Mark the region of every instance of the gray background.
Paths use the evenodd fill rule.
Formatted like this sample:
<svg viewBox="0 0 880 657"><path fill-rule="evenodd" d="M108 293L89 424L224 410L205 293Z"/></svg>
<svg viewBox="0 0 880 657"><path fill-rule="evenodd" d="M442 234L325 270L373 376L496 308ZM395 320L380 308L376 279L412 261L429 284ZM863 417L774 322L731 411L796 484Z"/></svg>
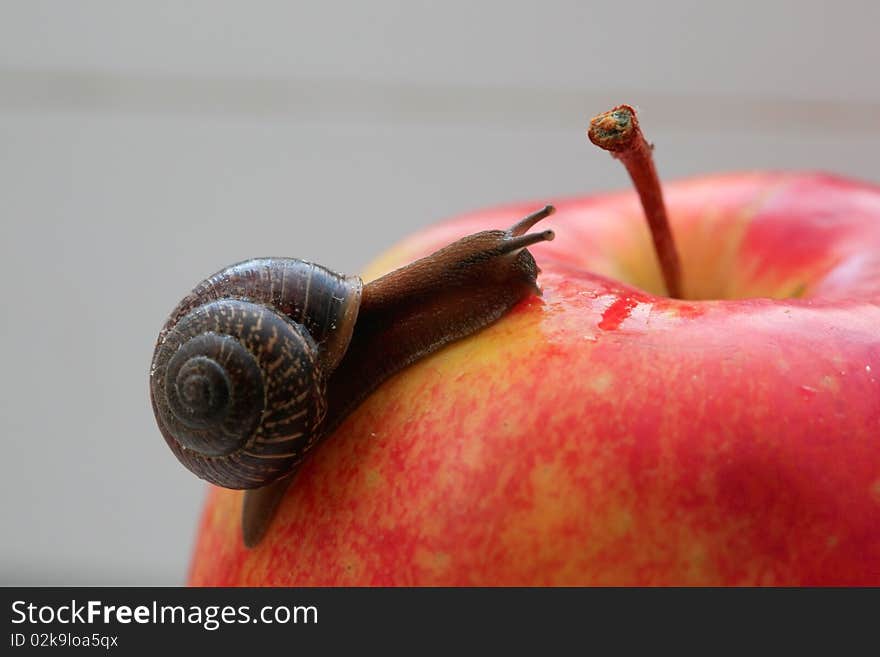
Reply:
<svg viewBox="0 0 880 657"><path fill-rule="evenodd" d="M397 239L445 216L498 202L584 193L627 184L623 169L587 144L582 132L590 115L623 101L637 104L666 178L719 170L773 167L820 168L877 180L880 176L879 2L861 2L452 2L122 2L23 2L0 2L0 263L3 287L0 492L0 584L174 584L183 582L204 486L178 465L159 437L148 405L147 370L156 333L168 311L191 285L224 264L250 256L273 254L310 258L347 273L356 271Z"/></svg>

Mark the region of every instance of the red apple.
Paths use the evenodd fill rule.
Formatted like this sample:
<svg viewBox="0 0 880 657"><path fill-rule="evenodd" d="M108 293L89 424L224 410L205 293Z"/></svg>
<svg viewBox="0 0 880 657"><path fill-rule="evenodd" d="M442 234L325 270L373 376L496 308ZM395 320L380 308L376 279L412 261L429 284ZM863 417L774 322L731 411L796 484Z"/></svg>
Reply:
<svg viewBox="0 0 880 657"><path fill-rule="evenodd" d="M413 365L382 385L303 466L262 544L250 551L241 544L241 492L210 488L189 577L194 585L543 585L558 584L799 585L880 584L880 187L819 174L756 173L700 178L668 185L664 193L681 260L683 300L667 298L637 197L633 192L556 201L556 241L533 247L544 295L526 300L498 323ZM427 230L389 251L367 274L371 278L470 233L507 224L542 203L526 203L478 212Z"/></svg>

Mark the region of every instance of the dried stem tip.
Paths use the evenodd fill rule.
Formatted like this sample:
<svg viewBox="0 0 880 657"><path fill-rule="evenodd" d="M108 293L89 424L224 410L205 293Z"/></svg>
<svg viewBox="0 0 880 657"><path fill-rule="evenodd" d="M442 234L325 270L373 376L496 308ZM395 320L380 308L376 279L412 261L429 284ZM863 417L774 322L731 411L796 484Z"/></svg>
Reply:
<svg viewBox="0 0 880 657"><path fill-rule="evenodd" d="M634 140L644 141L634 109L626 105L621 105L607 112L601 114L591 119L588 136L593 143L603 149L615 153L628 150L634 148Z"/></svg>
<svg viewBox="0 0 880 657"><path fill-rule="evenodd" d="M662 196L662 192L651 152L652 148L644 138L634 109L627 105L621 105L591 119L587 135L592 143L609 152L624 164L638 192L650 229L654 245L668 293L672 297L681 298L680 265Z"/></svg>

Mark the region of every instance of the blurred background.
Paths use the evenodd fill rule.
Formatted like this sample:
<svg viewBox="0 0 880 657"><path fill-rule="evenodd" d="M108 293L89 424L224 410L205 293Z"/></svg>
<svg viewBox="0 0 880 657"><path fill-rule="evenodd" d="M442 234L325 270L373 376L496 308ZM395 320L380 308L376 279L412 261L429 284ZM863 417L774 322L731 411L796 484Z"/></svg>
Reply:
<svg viewBox="0 0 880 657"><path fill-rule="evenodd" d="M880 180L879 2L586 2L582 0L398 2L58 2L1 0L0 7L0 263L4 292L0 392L0 584L111 584L172 585L183 583L205 486L179 465L159 437L148 401L147 372L157 331L173 306L194 283L226 264L253 256L287 254L353 273L406 234L451 215L504 201L556 198L628 185L624 169L587 143L583 132L590 116L623 101L637 106L664 178L746 168L810 168Z"/></svg>

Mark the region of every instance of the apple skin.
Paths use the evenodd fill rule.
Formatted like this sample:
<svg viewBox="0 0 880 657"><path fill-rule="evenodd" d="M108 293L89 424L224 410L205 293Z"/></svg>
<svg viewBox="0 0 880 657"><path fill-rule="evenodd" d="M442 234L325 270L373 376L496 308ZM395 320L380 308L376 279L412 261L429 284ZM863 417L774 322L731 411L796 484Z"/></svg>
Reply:
<svg viewBox="0 0 880 657"><path fill-rule="evenodd" d="M639 206L633 192L562 200L547 225L556 230L557 241L533 247L544 295L526 300L493 326L439 351L387 381L307 460L264 541L255 550L244 549L240 535L241 493L211 487L200 525L188 581L199 585L880 585L880 187L819 174L747 173L688 180L664 186L672 224L681 251L686 297L728 300L686 301L666 299ZM426 230L390 251L368 273L373 277L477 230L506 226L544 201L482 211Z"/></svg>

